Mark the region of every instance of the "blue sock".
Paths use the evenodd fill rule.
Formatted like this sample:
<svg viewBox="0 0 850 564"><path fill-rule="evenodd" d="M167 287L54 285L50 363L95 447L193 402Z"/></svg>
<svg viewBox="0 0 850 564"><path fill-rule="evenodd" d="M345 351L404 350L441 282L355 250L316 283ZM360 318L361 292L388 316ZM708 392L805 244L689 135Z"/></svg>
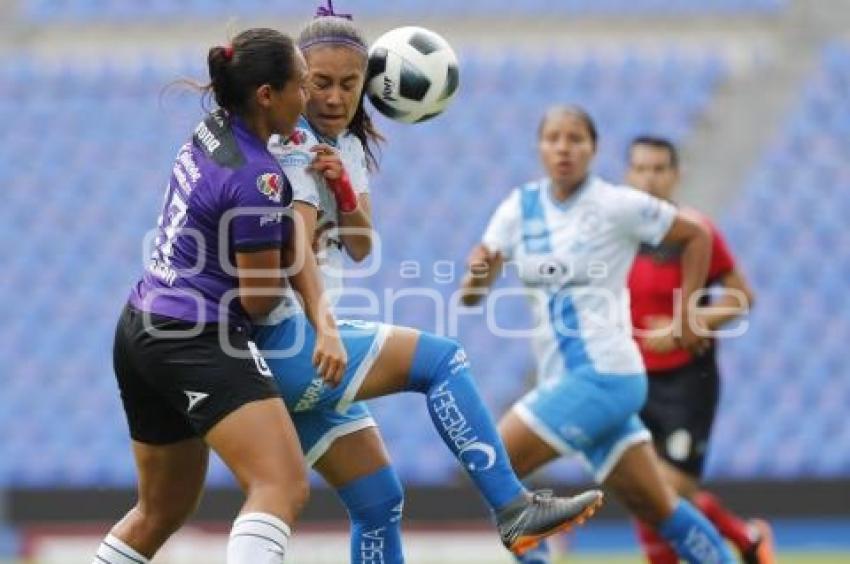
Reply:
<svg viewBox="0 0 850 564"><path fill-rule="evenodd" d="M536 548L528 552L521 557L515 556L516 563L524 564L551 564L551 556L548 543L546 540L542 540Z"/></svg>
<svg viewBox="0 0 850 564"><path fill-rule="evenodd" d="M493 510L498 510L522 494L525 490L513 471L509 459L491 416L481 400L469 370L469 364L464 350L457 342L421 332L410 371L408 390L426 394L428 410L435 427L446 445L460 462Z"/></svg>
<svg viewBox="0 0 850 564"><path fill-rule="evenodd" d="M657 529L660 535L671 544L679 556L687 562L693 564L734 564L736 561L714 526L686 500L680 500L673 514L660 524Z"/></svg>
<svg viewBox="0 0 850 564"><path fill-rule="evenodd" d="M401 537L401 523L404 495L400 480L391 466L387 466L374 473L353 481L338 489L337 492L347 509L351 523L351 535L350 556L352 564L363 564L377 562L388 564L404 564Z"/></svg>

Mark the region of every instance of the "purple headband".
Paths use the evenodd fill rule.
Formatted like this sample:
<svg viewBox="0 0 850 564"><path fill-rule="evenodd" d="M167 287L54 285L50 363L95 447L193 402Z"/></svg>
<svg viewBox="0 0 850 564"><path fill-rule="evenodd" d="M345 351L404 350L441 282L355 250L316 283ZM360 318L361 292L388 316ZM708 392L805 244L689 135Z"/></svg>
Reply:
<svg viewBox="0 0 850 564"><path fill-rule="evenodd" d="M327 36L319 37L300 43L299 48L303 51L320 44L342 45L353 48L364 55L368 53L368 50L360 43L348 37L336 35Z"/></svg>

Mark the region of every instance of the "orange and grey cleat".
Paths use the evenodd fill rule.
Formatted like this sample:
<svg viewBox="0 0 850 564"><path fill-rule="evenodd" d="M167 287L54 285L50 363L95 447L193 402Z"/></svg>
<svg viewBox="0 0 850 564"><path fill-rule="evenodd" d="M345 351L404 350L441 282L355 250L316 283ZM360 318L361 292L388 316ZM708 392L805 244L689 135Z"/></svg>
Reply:
<svg viewBox="0 0 850 564"><path fill-rule="evenodd" d="M747 522L753 532L753 536L755 540L753 548L742 554L743 561L748 564L776 564L776 559L774 549L774 542L772 529L768 522L760 519L753 519Z"/></svg>
<svg viewBox="0 0 850 564"><path fill-rule="evenodd" d="M591 490L572 497L553 497L552 491L540 491L526 494L499 511L496 516L497 526L504 546L517 556L521 556L536 547L545 537L568 531L575 525L581 525L596 512L603 502L604 494L598 490Z"/></svg>

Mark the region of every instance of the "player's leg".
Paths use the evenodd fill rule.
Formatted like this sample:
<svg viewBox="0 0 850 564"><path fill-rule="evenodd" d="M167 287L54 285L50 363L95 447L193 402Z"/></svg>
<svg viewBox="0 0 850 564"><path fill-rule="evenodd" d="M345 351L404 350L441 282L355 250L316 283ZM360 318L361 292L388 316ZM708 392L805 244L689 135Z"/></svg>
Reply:
<svg viewBox="0 0 850 564"><path fill-rule="evenodd" d="M740 553L745 564L772 564L776 561L773 546L772 530L769 524L765 521L758 519L746 521L724 506L719 498L707 491L702 490L695 493L691 499L694 505L715 525L722 535L734 544Z"/></svg>
<svg viewBox="0 0 850 564"><path fill-rule="evenodd" d="M507 451L515 472L521 478L525 478L536 470L549 462L558 458L563 455L556 450L541 438L514 410L509 410L498 423L498 430Z"/></svg>
<svg viewBox="0 0 850 564"><path fill-rule="evenodd" d="M714 404L710 399L717 396L717 390L700 390L698 402L693 401L696 396L692 389L695 385L703 387L700 376L684 367L660 373L650 374L647 400L640 414L641 419L652 434L660 461L664 480L679 495L687 499L698 490L698 474L702 467L708 437L708 433L696 433L695 428L701 420L713 420ZM650 564L675 564L678 560L675 550L658 532L656 528L639 520L635 521L638 539Z"/></svg>
<svg viewBox="0 0 850 564"><path fill-rule="evenodd" d="M227 415L206 434L205 439L231 470L246 496L246 500L231 530L228 546L228 564L270 564L283 562L290 533L290 524L294 522L307 500L309 488L302 455L292 423L280 398L271 398L246 404Z"/></svg>
<svg viewBox="0 0 850 564"><path fill-rule="evenodd" d="M513 406L500 422L500 432L520 476L525 476L556 457L581 454L591 468L601 467L605 460L596 461L591 453L585 452L599 439L618 427L643 403L645 395L645 379L640 376L599 376L588 367L572 370L569 375L549 380L527 394ZM520 562L549 563L546 552L529 556L529 560L518 559ZM602 470L601 474L597 470L595 478L608 471Z"/></svg>
<svg viewBox="0 0 850 564"><path fill-rule="evenodd" d="M674 485L679 487L681 495L688 497L697 508L713 523L721 534L735 545L746 564L771 564L776 561L773 552L772 533L768 524L759 520L748 522L724 506L720 499L708 492L699 490L699 484L703 471L706 453L720 396L720 377L715 355L713 351L696 359L684 369L687 375L682 394L687 413L680 428L687 432L689 449L675 452L675 431L668 433L668 440L664 450L659 452L664 459L665 475Z"/></svg>
<svg viewBox="0 0 850 564"><path fill-rule="evenodd" d="M468 369L468 362L463 349L450 340L422 334L418 331L406 328L392 327L379 356L357 392L357 399L367 399L405 391L414 391L426 394L428 411L436 429L445 443L462 464L494 510L499 509L524 494L525 489L513 472L490 415L481 400Z"/></svg>
<svg viewBox="0 0 850 564"><path fill-rule="evenodd" d="M176 531L195 510L200 499L207 467L208 449L201 439L191 438L173 444L155 445L133 441L133 450L138 473L138 501L119 523L115 525L98 549L94 561L115 564L143 562L152 557L172 534Z"/></svg>
<svg viewBox="0 0 850 564"><path fill-rule="evenodd" d="M551 498L527 492L512 469L509 458L493 421L476 388L465 352L457 342L407 328L392 327L379 356L357 390L356 399L367 399L404 391L415 391L425 395L428 412L439 435L470 476L496 515L504 543L516 553L523 553L537 545L541 539L585 519L592 514L601 502L601 492L588 492L572 498Z"/></svg>
<svg viewBox="0 0 850 564"><path fill-rule="evenodd" d="M351 382L362 378L372 365L383 343L377 324L348 321L340 321L340 332L349 360L342 384L334 388L328 387L315 371L312 361L315 335L309 323L303 316L295 316L280 324L260 328L256 335L258 345L262 348L283 397L293 413L292 417L307 463L318 471L336 489L348 512L352 523L351 554L352 562L377 561L380 555L385 562L402 562L400 522L403 493L400 482L390 464L374 422L364 402L358 402L339 408L343 397L353 398L354 388L345 396Z"/></svg>
<svg viewBox="0 0 850 564"><path fill-rule="evenodd" d="M168 338L144 338L144 330L133 334L143 341L137 348L137 364L144 367L146 379L190 425L196 436L202 437L228 466L245 493L246 500L232 528L228 548L228 564L269 564L283 562L289 535L289 526L300 513L308 494L308 483L303 458L294 428L269 371L242 328L223 328L228 331L220 335L218 326L207 326L195 338L180 338L179 333ZM155 321L160 333L171 330L174 320ZM227 341L229 352L222 341L225 337Z"/></svg>
<svg viewBox="0 0 850 564"><path fill-rule="evenodd" d="M401 534L401 522L403 510L404 495L401 482L392 466L377 427L368 427L335 439L325 453L319 458L314 467L336 491L346 508L351 524L350 564L364 564L374 562L382 562L388 564L404 564Z"/></svg>
<svg viewBox="0 0 850 564"><path fill-rule="evenodd" d="M680 558L690 563L702 564L711 563L731 563L735 561L719 534L710 522L687 501L678 497L671 487L664 482L661 467L654 449L649 440L630 445L624 450L604 482L636 517L655 527L664 539L673 546ZM634 425L641 425L636 417Z"/></svg>
<svg viewBox="0 0 850 564"><path fill-rule="evenodd" d="M520 478L525 478L539 468L562 455L544 441L511 409L502 418L498 424L498 429L507 451L513 468ZM548 541L542 541L537 547L522 555L516 557L516 561L522 564L549 564L552 560Z"/></svg>
<svg viewBox="0 0 850 564"><path fill-rule="evenodd" d="M145 562L155 554L171 534L176 531L194 510L200 497L207 466L208 452L206 445L199 439L183 413L173 407L146 378L138 361L138 343L131 336L140 334L139 315L128 307L122 314L116 328L113 350L113 364L131 436L138 477L138 502L110 532L97 550L94 563L125 564Z"/></svg>
<svg viewBox="0 0 850 564"><path fill-rule="evenodd" d="M535 544L540 536L550 534L595 510L601 500L601 492L589 492L575 498L548 498L527 492L513 472L492 420L481 400L469 371L464 351L456 342L409 329L355 321L339 321L340 331L349 359L343 383L330 389L316 373L310 357L316 334L305 318L298 316L276 326L260 329L257 337L287 403L296 415L315 409L331 409L343 414L355 401L405 391L415 391L426 395L428 412L438 432L497 514L504 543L518 551ZM521 521L522 527L508 526Z"/></svg>
<svg viewBox="0 0 850 564"><path fill-rule="evenodd" d="M698 493L720 391L720 378L714 355L708 353L679 368L650 376L648 400L640 416L653 435L665 479L679 495L690 500L715 526L721 534L736 546L746 563L774 562L769 530L763 537L749 524L727 509L712 495ZM639 533L651 562L661 564L672 561L672 549L668 546L665 551L664 542L651 526L641 526Z"/></svg>

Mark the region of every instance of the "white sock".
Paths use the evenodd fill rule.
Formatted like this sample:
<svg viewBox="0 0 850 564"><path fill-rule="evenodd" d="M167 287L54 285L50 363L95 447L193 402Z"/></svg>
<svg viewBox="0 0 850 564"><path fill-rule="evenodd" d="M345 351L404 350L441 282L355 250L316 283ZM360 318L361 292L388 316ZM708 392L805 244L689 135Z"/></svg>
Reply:
<svg viewBox="0 0 850 564"><path fill-rule="evenodd" d="M149 560L115 536L109 533L99 546L92 564L148 564Z"/></svg>
<svg viewBox="0 0 850 564"><path fill-rule="evenodd" d="M272 515L265 513L249 513L239 516L235 521L230 534L227 551L227 564L283 564L290 533L290 528L283 521Z"/></svg>

